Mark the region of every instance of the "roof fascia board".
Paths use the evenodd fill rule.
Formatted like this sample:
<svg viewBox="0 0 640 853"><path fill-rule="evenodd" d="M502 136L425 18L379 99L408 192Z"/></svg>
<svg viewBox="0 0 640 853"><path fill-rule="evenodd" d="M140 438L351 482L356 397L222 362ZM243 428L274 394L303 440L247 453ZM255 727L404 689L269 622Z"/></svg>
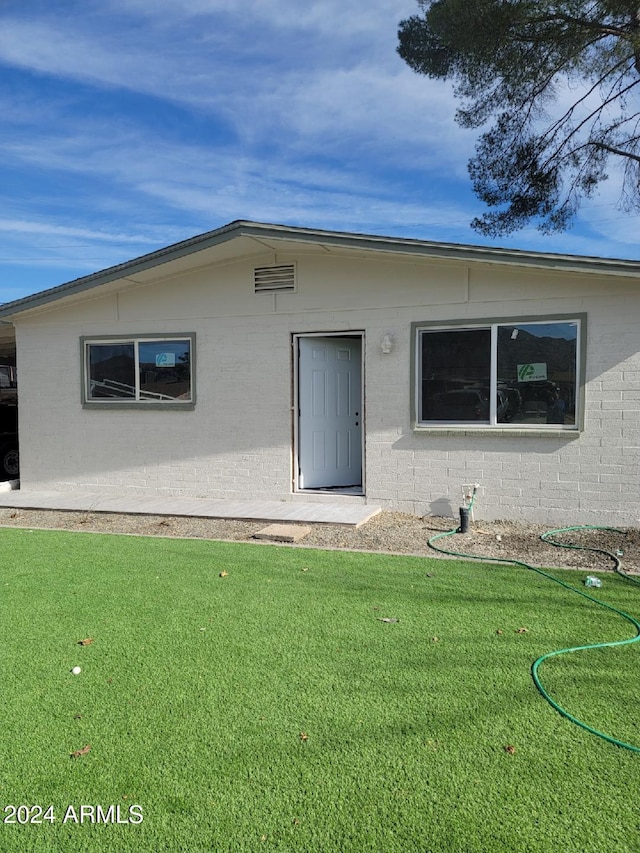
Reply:
<svg viewBox="0 0 640 853"><path fill-rule="evenodd" d="M331 250L358 250L366 253L376 251L437 260L514 266L592 274L623 276L640 279L640 263L635 261L532 252L458 244L440 243L407 238L396 238L277 225L238 220L220 228L164 248L132 260L0 306L0 317L7 317L41 307L68 296L77 295L120 279L124 280L139 273L242 236L252 238L266 247L269 241L308 243Z"/></svg>
<svg viewBox="0 0 640 853"><path fill-rule="evenodd" d="M261 236L265 237L265 228L271 229L271 239L292 240L296 242L311 242L323 247L337 247L365 251L384 251L396 254L406 254L437 259L490 264L500 264L549 269L559 269L596 274L615 274L640 278L640 261L600 258L593 256L566 255L551 253L544 253L460 244L439 243L408 238L393 238L344 232L335 232L278 226L261 226Z"/></svg>

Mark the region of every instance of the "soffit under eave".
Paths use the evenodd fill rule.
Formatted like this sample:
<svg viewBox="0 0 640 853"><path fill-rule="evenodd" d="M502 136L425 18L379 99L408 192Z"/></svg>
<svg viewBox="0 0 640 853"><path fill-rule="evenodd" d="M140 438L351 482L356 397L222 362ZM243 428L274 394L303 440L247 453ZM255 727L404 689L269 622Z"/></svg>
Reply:
<svg viewBox="0 0 640 853"><path fill-rule="evenodd" d="M130 272L123 281L139 284L146 284L173 277L178 277L197 269L219 266L225 264L267 257L281 251L281 248L268 245L262 240L257 240L250 236L241 235L235 237L228 241L211 246L202 248L145 269Z"/></svg>
<svg viewBox="0 0 640 853"><path fill-rule="evenodd" d="M467 245L443 244L421 244L417 241L406 241L355 235L353 239L338 234L336 240L323 240L321 236L305 235L292 237L286 234L252 235L247 238L262 246L263 253L273 253L275 263L275 256L326 255L348 257L354 259L408 263L424 265L454 265L468 267L490 267L524 269L546 273L557 273L624 278L640 281L640 262L572 255L550 254ZM249 259L237 251L238 260ZM234 243L240 237L235 237L229 243Z"/></svg>
<svg viewBox="0 0 640 853"><path fill-rule="evenodd" d="M468 263L464 258L431 256L427 253L406 252L396 248L378 247L364 247L356 245L340 245L262 235L258 236L238 236L223 244L200 249L192 253L137 272L129 273L126 278L127 282L139 285L152 285L171 278L177 278L200 269L219 267L233 263L250 262L264 264L276 264L285 259L304 257L341 257L356 261L367 261L377 263L403 263L427 265L431 266L440 264L464 266Z"/></svg>
<svg viewBox="0 0 640 853"><path fill-rule="evenodd" d="M137 285L149 285L199 269L237 262L268 259L275 263L282 256L319 255L427 265L455 265L469 268L493 266L513 269L524 268L541 272L624 278L634 283L640 278L640 265L636 262L519 252L499 249L397 240L363 235L333 234L301 231L294 233L282 227L275 234L272 227L247 223L248 231L232 234L209 245L190 241L154 255L145 256L123 265L34 295L32 304L28 296L24 305L8 311L4 316L17 319L104 296ZM3 315L0 305L0 320Z"/></svg>
<svg viewBox="0 0 640 853"><path fill-rule="evenodd" d="M172 278L176 278L203 267L213 267L247 259L264 257L273 251L249 237L236 237L226 243L204 248L165 262L159 262L145 269L127 272L120 277L100 282L100 273L96 273L96 281L80 291L70 287L67 293L54 289L50 292L41 292L45 299L32 305L27 304L22 308L11 313L11 320L18 320L69 307L75 304L96 300L139 286L146 286Z"/></svg>

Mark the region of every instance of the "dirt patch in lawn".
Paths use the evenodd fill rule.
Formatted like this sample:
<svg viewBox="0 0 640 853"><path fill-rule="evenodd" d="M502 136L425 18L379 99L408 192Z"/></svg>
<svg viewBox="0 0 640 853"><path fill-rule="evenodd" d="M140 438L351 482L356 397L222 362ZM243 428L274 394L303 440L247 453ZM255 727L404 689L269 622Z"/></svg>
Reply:
<svg viewBox="0 0 640 853"><path fill-rule="evenodd" d="M173 516L131 515L109 513L0 509L0 526L154 536L194 538L230 541L254 541L253 536L265 527L264 522L240 521ZM605 554L552 546L540 538L549 526L502 521L471 523L469 533L452 536L438 542L441 547L490 560L497 558L522 561L539 567L563 567L594 571L613 571L614 561ZM403 554L439 556L428 544L429 539L438 533L453 529L457 526L457 520L440 517L421 517L391 512L383 512L358 529L338 525L314 524L300 544L306 546ZM640 530L633 528L617 531L581 528L557 535L556 540L564 545L584 546L619 554L624 572L640 573Z"/></svg>

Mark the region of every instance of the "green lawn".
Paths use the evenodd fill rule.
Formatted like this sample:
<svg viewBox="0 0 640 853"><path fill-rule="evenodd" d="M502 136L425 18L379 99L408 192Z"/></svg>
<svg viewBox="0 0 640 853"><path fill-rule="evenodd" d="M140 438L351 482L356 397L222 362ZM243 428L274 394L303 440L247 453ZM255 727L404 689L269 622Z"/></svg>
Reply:
<svg viewBox="0 0 640 853"><path fill-rule="evenodd" d="M620 853L640 850L639 755L612 745L575 726L544 701L531 680L531 663L541 654L561 647L633 637L633 627L620 617L525 569L476 563L205 542L0 529L0 815L5 822L14 815L7 805L41 806L55 821L0 824L0 850L5 851L292 851L352 853L506 853ZM640 746L640 644L553 658L539 672L553 698L589 725ZM640 588L609 574L595 596L637 617L640 613ZM584 575L557 571L560 578L579 587ZM22 809L15 820L39 817ZM70 756L90 744L87 755Z"/></svg>

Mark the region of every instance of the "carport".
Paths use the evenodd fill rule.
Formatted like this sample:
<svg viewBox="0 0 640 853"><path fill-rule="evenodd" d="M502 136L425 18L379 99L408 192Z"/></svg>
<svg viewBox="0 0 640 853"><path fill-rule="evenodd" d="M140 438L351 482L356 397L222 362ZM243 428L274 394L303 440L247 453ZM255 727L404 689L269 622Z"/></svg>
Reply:
<svg viewBox="0 0 640 853"><path fill-rule="evenodd" d="M9 363L15 365L16 361L16 351L15 330L12 323L0 321L0 363Z"/></svg>
<svg viewBox="0 0 640 853"><path fill-rule="evenodd" d="M16 349L15 330L12 324L0 321L0 379L0 481L16 479L19 474L17 418L17 399L16 390L13 380L15 372L6 369L16 367Z"/></svg>

